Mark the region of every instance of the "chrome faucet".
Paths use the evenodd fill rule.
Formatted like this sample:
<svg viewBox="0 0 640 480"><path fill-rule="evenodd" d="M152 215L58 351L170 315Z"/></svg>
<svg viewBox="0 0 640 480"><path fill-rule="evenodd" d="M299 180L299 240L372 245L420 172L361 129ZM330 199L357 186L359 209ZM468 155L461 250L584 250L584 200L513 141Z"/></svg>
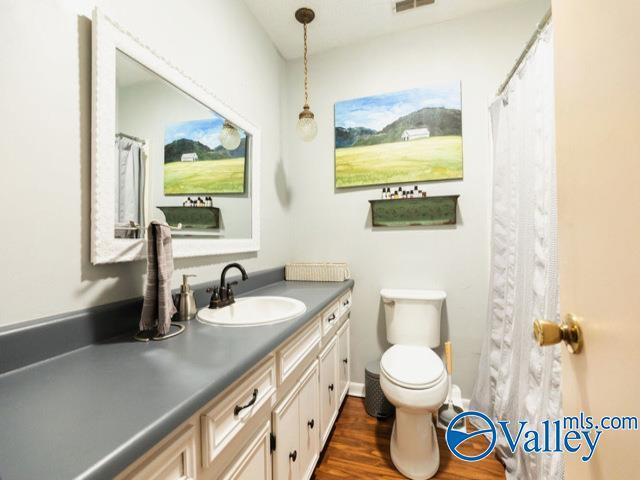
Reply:
<svg viewBox="0 0 640 480"><path fill-rule="evenodd" d="M224 267L221 274L219 286L207 289L207 292L212 293L210 301L209 308L214 309L225 307L234 303L235 301L234 295L231 287L239 283L236 281L225 284L227 272L232 268L238 269L241 273L242 277L242 281L246 281L249 278L244 268L238 263L230 263Z"/></svg>

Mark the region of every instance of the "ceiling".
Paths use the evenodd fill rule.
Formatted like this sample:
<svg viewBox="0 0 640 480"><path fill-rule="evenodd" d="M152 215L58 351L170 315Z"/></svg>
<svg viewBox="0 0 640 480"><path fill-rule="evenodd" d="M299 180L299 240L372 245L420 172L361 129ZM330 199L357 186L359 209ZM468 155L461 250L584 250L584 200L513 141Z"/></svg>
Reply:
<svg viewBox="0 0 640 480"><path fill-rule="evenodd" d="M142 83L159 81L160 77L132 58L118 50L116 52L116 81L118 87L127 87Z"/></svg>
<svg viewBox="0 0 640 480"><path fill-rule="evenodd" d="M337 47L394 32L449 20L483 10L489 10L524 0L437 0L434 4L399 13L394 12L394 0L243 0L266 31L284 58L293 59L302 57L302 26L294 19L294 12L301 7L310 7L316 12L316 18L309 27L309 54L317 53Z"/></svg>

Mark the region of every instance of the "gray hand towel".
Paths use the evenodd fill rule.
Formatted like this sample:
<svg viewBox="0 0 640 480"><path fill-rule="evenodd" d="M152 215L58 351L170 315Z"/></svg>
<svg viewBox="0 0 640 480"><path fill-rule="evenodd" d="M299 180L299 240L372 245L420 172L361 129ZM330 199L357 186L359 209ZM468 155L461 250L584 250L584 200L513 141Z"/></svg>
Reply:
<svg viewBox="0 0 640 480"><path fill-rule="evenodd" d="M171 292L171 277L174 269L172 251L171 231L168 225L154 221L149 224L147 240L147 281L139 327L140 331L148 331L157 328L158 335L166 335L170 331L171 318L176 312Z"/></svg>

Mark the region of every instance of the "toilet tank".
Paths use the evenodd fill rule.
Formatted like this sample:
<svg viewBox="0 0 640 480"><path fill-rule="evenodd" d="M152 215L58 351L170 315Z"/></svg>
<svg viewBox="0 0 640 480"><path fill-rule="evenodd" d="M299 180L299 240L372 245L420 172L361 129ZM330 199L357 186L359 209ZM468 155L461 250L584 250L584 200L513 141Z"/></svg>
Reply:
<svg viewBox="0 0 640 480"><path fill-rule="evenodd" d="M385 312L387 339L391 344L412 345L419 345L434 348L440 345L440 330L442 305L446 297L446 292L437 290L384 289L381 294Z"/></svg>

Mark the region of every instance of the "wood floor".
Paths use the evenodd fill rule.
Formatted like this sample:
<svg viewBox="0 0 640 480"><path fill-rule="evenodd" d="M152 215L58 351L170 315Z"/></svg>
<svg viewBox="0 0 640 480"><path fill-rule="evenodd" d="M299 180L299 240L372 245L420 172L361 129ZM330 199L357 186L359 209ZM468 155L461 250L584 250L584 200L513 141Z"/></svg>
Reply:
<svg viewBox="0 0 640 480"><path fill-rule="evenodd" d="M401 479L405 478L396 471L392 463L389 452L389 444L393 420L391 419L381 421L367 415L365 411L363 399L348 396L327 445L318 463L312 479L319 480L354 479ZM451 454L444 440L443 430L437 429L440 455L440 468L434 479L443 480L488 480L505 479L504 468L492 454L478 462L469 463L458 459ZM484 450L487 440L479 436L465 443L462 452L471 455Z"/></svg>

